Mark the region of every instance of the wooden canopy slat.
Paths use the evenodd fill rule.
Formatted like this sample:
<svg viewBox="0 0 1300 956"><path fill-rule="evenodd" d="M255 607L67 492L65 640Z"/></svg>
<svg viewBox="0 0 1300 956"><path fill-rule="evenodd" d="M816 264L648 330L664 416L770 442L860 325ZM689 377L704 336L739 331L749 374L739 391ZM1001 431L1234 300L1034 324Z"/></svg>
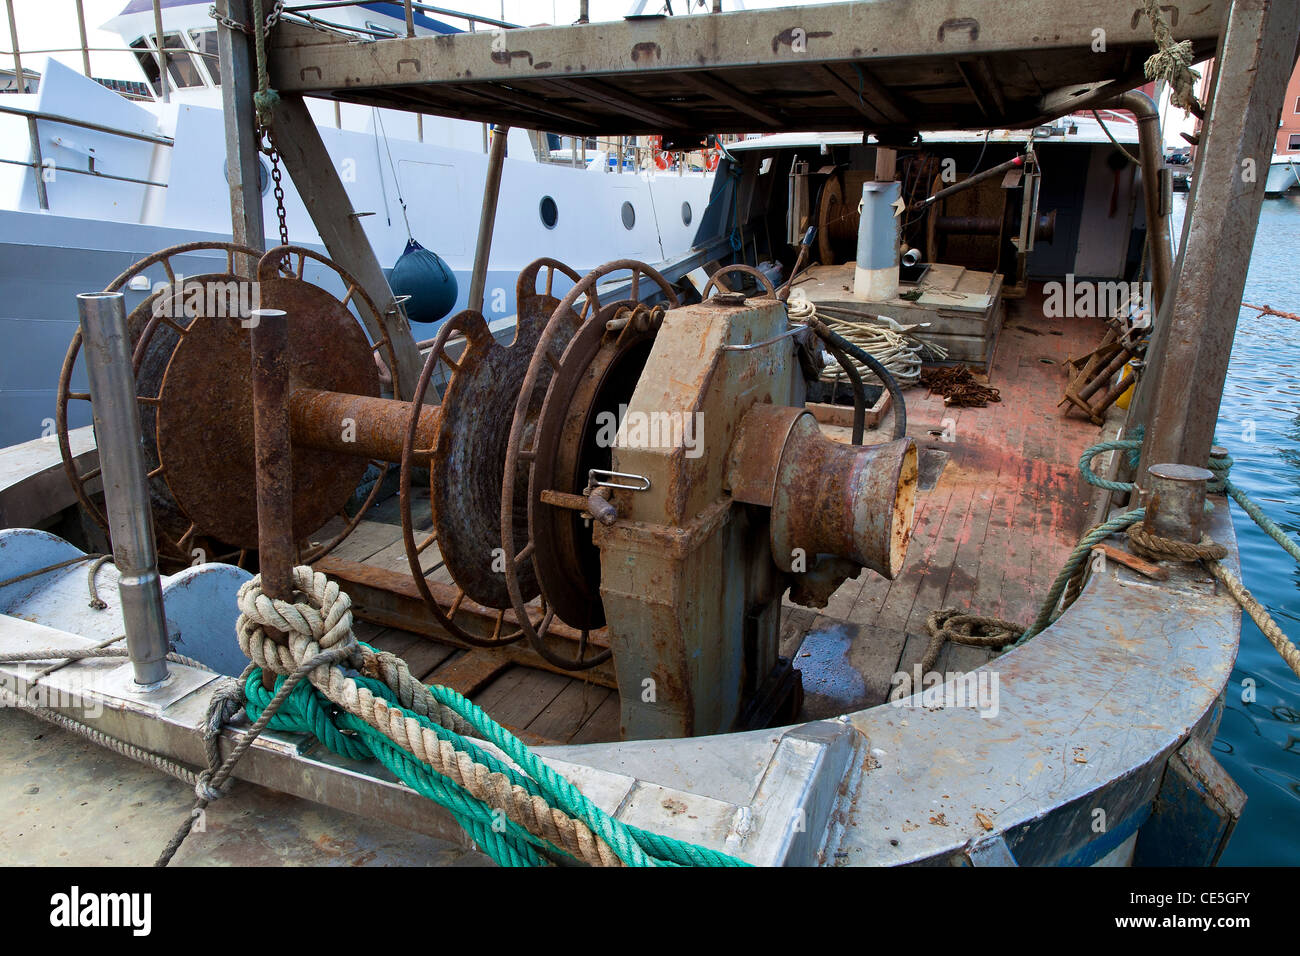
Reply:
<svg viewBox="0 0 1300 956"><path fill-rule="evenodd" d="M688 135L777 129L814 131L863 128L868 131L1029 126L1084 104L1062 91L1087 90L1089 104L1143 82L1142 64L1155 49L1151 29L1138 0L1094 0L1085 4L1064 4L1057 0L966 0L956 18L950 0L871 0L718 14L636 18L608 23L362 41L284 21L270 44L272 82L283 91L580 135L592 133ZM1191 40L1198 58L1213 54L1229 0L1162 4L1177 40ZM417 100L399 92L419 89Z"/></svg>

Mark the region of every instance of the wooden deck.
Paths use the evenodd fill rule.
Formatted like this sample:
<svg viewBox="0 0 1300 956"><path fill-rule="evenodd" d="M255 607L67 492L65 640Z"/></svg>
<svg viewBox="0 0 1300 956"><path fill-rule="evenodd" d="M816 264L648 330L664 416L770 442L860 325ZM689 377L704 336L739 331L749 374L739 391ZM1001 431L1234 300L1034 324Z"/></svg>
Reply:
<svg viewBox="0 0 1300 956"><path fill-rule="evenodd" d="M916 440L921 457L921 491L905 570L893 583L868 572L840 587L822 613L787 604L780 649L803 672L806 720L874 706L887 698L893 675L918 663L927 645L925 619L935 609L953 606L1024 623L1031 622L1051 582L1082 530L1087 495L1076 466L1081 451L1097 440L1098 428L1056 406L1065 381L1059 362L1090 350L1102 338L1103 324L1095 319L1044 319L1035 287L1028 298L1008 302L989 383L1000 390L1002 402L975 409L952 409L920 387L907 391L908 434ZM618 738L619 708L616 692L581 679L516 665L481 650L461 650L412 633L360 623L358 635L375 646L403 656L422 680L457 688L530 743L584 743ZM407 569L394 498L379 506L337 550L333 556L396 570ZM967 670L986 661L987 650L950 645L939 658L936 670ZM824 425L831 438L848 441L848 430ZM893 417L887 417L881 430L867 438L885 441Z"/></svg>

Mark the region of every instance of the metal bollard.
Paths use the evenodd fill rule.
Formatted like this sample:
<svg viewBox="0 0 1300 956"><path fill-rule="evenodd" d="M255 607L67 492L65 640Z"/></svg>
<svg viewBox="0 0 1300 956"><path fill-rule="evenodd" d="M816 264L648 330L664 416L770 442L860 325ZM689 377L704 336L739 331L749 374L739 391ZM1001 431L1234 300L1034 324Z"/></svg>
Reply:
<svg viewBox="0 0 1300 956"><path fill-rule="evenodd" d="M1208 470L1200 467L1177 464L1158 464L1148 467L1149 481L1146 491L1146 514L1143 525L1147 531L1160 536L1195 543L1201 541L1205 512L1206 484L1214 475Z"/></svg>
<svg viewBox="0 0 1300 956"><path fill-rule="evenodd" d="M140 451L140 425L123 294L119 293L90 293L77 295L80 324L94 413L94 424L115 564L119 572L119 588L128 652L137 685L156 686L168 677L166 658L169 649L145 466Z"/></svg>

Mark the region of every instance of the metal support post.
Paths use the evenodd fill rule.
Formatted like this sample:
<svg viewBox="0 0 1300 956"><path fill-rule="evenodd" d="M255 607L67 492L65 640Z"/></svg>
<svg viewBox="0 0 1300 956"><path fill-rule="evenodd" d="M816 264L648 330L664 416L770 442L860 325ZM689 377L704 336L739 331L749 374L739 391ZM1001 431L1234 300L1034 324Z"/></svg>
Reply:
<svg viewBox="0 0 1300 956"><path fill-rule="evenodd" d="M89 293L76 296L94 418L94 425L115 565L120 573L119 588L128 653L137 685L156 686L168 677L168 643L146 470L140 450L140 421L123 293Z"/></svg>

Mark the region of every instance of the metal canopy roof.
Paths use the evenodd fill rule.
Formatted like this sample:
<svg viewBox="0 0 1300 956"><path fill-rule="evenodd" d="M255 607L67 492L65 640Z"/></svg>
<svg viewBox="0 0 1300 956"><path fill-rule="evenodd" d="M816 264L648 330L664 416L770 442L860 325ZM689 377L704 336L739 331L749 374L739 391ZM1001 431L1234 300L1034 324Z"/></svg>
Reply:
<svg viewBox="0 0 1300 956"><path fill-rule="evenodd" d="M272 37L271 80L280 91L571 134L665 134L682 139L705 133L1015 127L1031 125L1144 83L1143 63L1156 49L1140 0L1092 0L1086 3L1036 0L868 0L720 14L632 18L617 22L363 41L283 22ZM1192 40L1197 60L1213 54L1229 0L1162 4L1177 40Z"/></svg>

